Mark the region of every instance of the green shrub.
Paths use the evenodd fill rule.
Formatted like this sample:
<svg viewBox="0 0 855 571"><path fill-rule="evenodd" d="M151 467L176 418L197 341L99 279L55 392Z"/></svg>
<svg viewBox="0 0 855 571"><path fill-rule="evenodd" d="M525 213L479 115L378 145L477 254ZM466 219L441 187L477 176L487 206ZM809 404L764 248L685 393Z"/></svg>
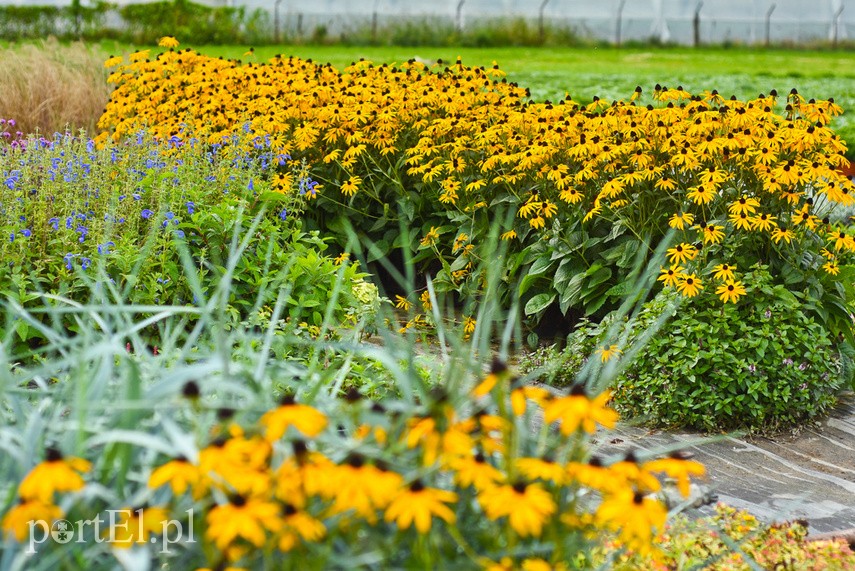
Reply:
<svg viewBox="0 0 855 571"><path fill-rule="evenodd" d="M223 43L244 41L242 26L247 19L247 10L243 7L220 7L214 8L185 0L174 0L136 4L128 4L119 8L119 13L127 27L119 33L135 42L152 44L157 42L162 36L178 36L184 38L191 38L198 43Z"/></svg>
<svg viewBox="0 0 855 571"><path fill-rule="evenodd" d="M806 294L775 284L766 267L756 267L745 273L746 295L736 303L722 304L714 295L700 296L691 302L682 302L674 291L664 290L644 306L636 321L630 325L630 339L639 336L658 319L668 319L633 359L628 359L613 386L615 406L625 416L634 417L652 425L701 429L711 431L734 429L773 431L809 421L822 414L835 402L835 393L842 384L836 341L804 308L813 302ZM594 339L602 348L613 343L606 338L609 323L607 319L596 327L586 323L571 336L569 351ZM572 371L566 371L562 378L572 378Z"/></svg>
<svg viewBox="0 0 855 571"><path fill-rule="evenodd" d="M44 29L51 29L56 26L56 22L61 16L61 8L53 6L49 7L43 6L32 7L20 6L3 6L0 10L0 23L0 32L4 38L14 40L26 37L34 37L34 31L39 28Z"/></svg>
<svg viewBox="0 0 855 571"><path fill-rule="evenodd" d="M791 291L781 284L774 284L767 267L756 266L744 274L747 293L736 302L723 304L711 293L687 302L674 291L665 289L644 305L634 321L616 323L611 314L598 323L583 320L560 351L555 345L539 349L520 360L522 372L543 371L545 381L560 388L576 382L587 363L587 355L598 354L604 362L616 357L619 372L612 384L615 407L625 417L660 427L684 427L709 431L736 429L771 432L802 424L824 414L835 401L835 395L844 382L850 345L831 336L824 326L811 317L806 307L817 304L808 291ZM651 337L636 354L621 355L620 351L644 335ZM616 339L622 327L624 338ZM617 345L618 351L608 350Z"/></svg>
<svg viewBox="0 0 855 571"><path fill-rule="evenodd" d="M494 339L504 330L497 355L509 354L514 316L497 310L492 294L478 315L478 326L465 342L461 331L446 330L442 348L421 358L413 335L385 334L383 346L307 337L278 325L285 294L280 294L271 313L235 328L222 305L198 307L200 335L193 340L167 336L159 353L126 350L141 345L135 307L126 305L63 306L81 320L79 332L55 328L38 364L19 366L16 353L0 352L1 392L0 425L4 454L0 454L0 567L36 569L112 569L133 563L140 568L412 569L553 568L584 569L590 549L606 540L646 552L668 517L663 501L641 495L661 489L659 477L669 474L689 486L689 476L705 473L700 463L652 453L630 460L591 458L589 445L597 427L613 428L618 415L607 406L607 396L578 391L560 396L518 380L497 356L485 372ZM396 391L389 399L369 401L358 382L363 374L387 381ZM61 519L75 527L75 541L65 545L37 532ZM183 328L184 306L163 306L157 317L163 328ZM236 270L231 262L217 287L218 297L228 297ZM29 321L34 316L13 303L4 304L4 315ZM495 283L500 264L489 264L488 283ZM538 431L530 428L539 417L549 419ZM320 329L335 327L328 314ZM229 261L240 255L239 247L231 249ZM277 351L291 346L291 357Z"/></svg>
<svg viewBox="0 0 855 571"><path fill-rule="evenodd" d="M589 355L593 355L597 347L597 341L600 336L600 327L594 327L589 320L582 320L574 333L568 336L566 345L562 347L555 343L538 347L533 350L522 355L518 364L521 373L527 375L536 371L542 381L552 386L562 388L570 387L577 381L576 377L585 365Z"/></svg>
<svg viewBox="0 0 855 571"><path fill-rule="evenodd" d="M101 0L90 2L91 6L83 6L80 0L73 0L70 6L0 6L0 39L15 40L52 37L63 39L82 39L93 40L109 38L131 43L156 43L160 37L176 35L202 43L212 44L239 43L270 43L274 39L268 11L261 9L249 10L245 7L218 6L212 7L186 0L164 0L153 2L127 4L120 6ZM117 26L108 22L117 20L122 23Z"/></svg>

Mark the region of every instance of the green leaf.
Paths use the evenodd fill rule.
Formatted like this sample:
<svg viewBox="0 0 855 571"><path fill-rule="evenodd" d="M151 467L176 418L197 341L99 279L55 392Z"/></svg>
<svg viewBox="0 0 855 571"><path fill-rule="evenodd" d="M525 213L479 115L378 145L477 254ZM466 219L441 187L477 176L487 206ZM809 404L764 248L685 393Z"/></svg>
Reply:
<svg viewBox="0 0 855 571"><path fill-rule="evenodd" d="M390 244L388 241L381 239L374 243L376 249L372 249L367 258L368 262L376 261L380 258L385 257L389 252L391 248Z"/></svg>
<svg viewBox="0 0 855 571"><path fill-rule="evenodd" d="M537 347L539 340L539 336L534 332L530 332L527 337L527 342L530 347Z"/></svg>
<svg viewBox="0 0 855 571"><path fill-rule="evenodd" d="M627 281L623 281L616 284L607 290L604 295L610 297L623 297L631 293L633 286L631 282Z"/></svg>
<svg viewBox="0 0 855 571"><path fill-rule="evenodd" d="M572 259L568 258L564 258L560 263L555 273L554 280L556 285L556 289L562 290L560 286L570 281L571 277L579 272L578 268Z"/></svg>
<svg viewBox="0 0 855 571"><path fill-rule="evenodd" d="M586 276L582 273L578 273L572 277L570 281L561 293L561 305L566 305L567 308L579 301L581 297L582 287Z"/></svg>
<svg viewBox="0 0 855 571"><path fill-rule="evenodd" d="M616 262L623 259L627 251L633 252L636 248L637 245L630 241L623 241L618 245L603 251L601 255L602 258L611 262Z"/></svg>
<svg viewBox="0 0 855 571"><path fill-rule="evenodd" d="M531 287L546 271L553 263L548 254L545 254L537 259L532 265L528 272L521 281L519 288L519 295L525 294Z"/></svg>
<svg viewBox="0 0 855 571"><path fill-rule="evenodd" d="M284 202L292 200L290 197L283 193L275 192L266 192L259 195L259 200L265 202Z"/></svg>
<svg viewBox="0 0 855 571"><path fill-rule="evenodd" d="M21 319L17 319L14 326L17 334L21 341L26 342L29 337L29 325L25 321Z"/></svg>
<svg viewBox="0 0 855 571"><path fill-rule="evenodd" d="M624 227L622 222L618 220L611 227L610 233L606 239L606 242L613 240L619 236L624 233Z"/></svg>
<svg viewBox="0 0 855 571"><path fill-rule="evenodd" d="M585 310L588 315L592 314L599 310L604 304L608 297L604 295L594 299L591 303L586 303Z"/></svg>
<svg viewBox="0 0 855 571"><path fill-rule="evenodd" d="M398 199L398 205L402 214L408 222L412 222L415 218L415 201L410 199Z"/></svg>
<svg viewBox="0 0 855 571"><path fill-rule="evenodd" d="M524 310L526 315L534 315L544 310L555 300L556 294L542 293L531 298L526 304Z"/></svg>
<svg viewBox="0 0 855 571"><path fill-rule="evenodd" d="M572 300L568 297L562 295L559 301L559 308L562 314L566 314L570 307Z"/></svg>
<svg viewBox="0 0 855 571"><path fill-rule="evenodd" d="M539 275L544 273L552 266L553 262L549 254L545 254L537 259L531 267L528 273L531 274L535 274Z"/></svg>
<svg viewBox="0 0 855 571"><path fill-rule="evenodd" d="M389 227L392 223L389 218L384 215L379 218L368 230L368 232L376 232L385 228Z"/></svg>
<svg viewBox="0 0 855 571"><path fill-rule="evenodd" d="M499 204L508 203L518 204L520 200L511 194L498 194L498 196L492 200L491 199L490 205L491 207ZM488 187L490 186L488 183Z"/></svg>
<svg viewBox="0 0 855 571"><path fill-rule="evenodd" d="M594 262L585 272L585 276L589 276L594 274L604 267L603 266L602 264L598 262Z"/></svg>
<svg viewBox="0 0 855 571"><path fill-rule="evenodd" d="M450 267L450 271L454 271L463 269L470 261L468 257L464 256L460 256L455 259L452 263Z"/></svg>
<svg viewBox="0 0 855 571"><path fill-rule="evenodd" d="M529 273L523 277L520 283L518 295L524 295L531 287L541 276L540 274L533 274Z"/></svg>
<svg viewBox="0 0 855 571"><path fill-rule="evenodd" d="M612 275L612 271L610 268L602 267L597 268L595 272L590 271L597 266L595 265L585 273L588 278L585 282L585 289L592 290L597 286L608 280Z"/></svg>

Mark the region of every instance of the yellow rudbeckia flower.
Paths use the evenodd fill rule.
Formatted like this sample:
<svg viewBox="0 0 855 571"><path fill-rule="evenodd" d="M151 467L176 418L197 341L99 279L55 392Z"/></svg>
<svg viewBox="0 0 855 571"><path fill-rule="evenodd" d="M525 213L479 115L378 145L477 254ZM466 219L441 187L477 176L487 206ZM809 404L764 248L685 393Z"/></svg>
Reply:
<svg viewBox="0 0 855 571"><path fill-rule="evenodd" d="M55 492L64 492L77 491L84 487L84 481L79 474L91 470L91 465L88 461L78 458L64 458L56 448L47 448L45 460L31 470L20 484L19 491L20 496L27 500L38 499L45 503L51 503Z"/></svg>
<svg viewBox="0 0 855 571"><path fill-rule="evenodd" d="M607 428L613 428L618 418L617 412L606 406L611 396L610 392L606 391L592 399L588 398L582 387L576 387L568 396L552 399L544 408L544 417L546 424L561 420L560 431L565 435L571 434L580 428L589 433L595 433L597 423Z"/></svg>
<svg viewBox="0 0 855 571"><path fill-rule="evenodd" d="M722 302L727 303L729 302L736 303L740 297L746 294L746 290L742 283L738 281L729 280L717 288L716 293L720 298Z"/></svg>
<svg viewBox="0 0 855 571"><path fill-rule="evenodd" d="M265 413L258 422L266 428L266 438L271 441L281 438L289 427L293 427L306 436L311 437L317 436L327 425L327 417L322 413L313 407L296 403L292 397L285 397L280 406Z"/></svg>
<svg viewBox="0 0 855 571"><path fill-rule="evenodd" d="M495 486L482 491L478 496L478 500L489 519L494 520L504 517L508 518L509 525L521 536L530 536L539 537L547 520L554 514L557 508L551 494L542 488L542 484L518 482L512 485Z"/></svg>
<svg viewBox="0 0 855 571"><path fill-rule="evenodd" d="M440 489L427 487L419 480L415 480L412 484L400 490L385 512L384 520L388 522L395 522L399 528L406 529L414 525L419 533L424 534L430 532L433 516L439 517L448 523L453 523L456 519L454 514L447 505L456 502L458 498L456 493Z"/></svg>
<svg viewBox="0 0 855 571"><path fill-rule="evenodd" d="M205 532L206 537L213 542L220 551L225 551L236 539L243 539L257 547L263 546L267 539L267 534L276 532L281 528L282 524L280 509L275 503L258 498L245 498L241 496L233 496L228 503L218 505L211 509L206 518L208 526Z"/></svg>
<svg viewBox="0 0 855 571"><path fill-rule="evenodd" d="M158 46L166 48L174 48L179 46L179 41L175 38L171 36L165 36L159 39Z"/></svg>

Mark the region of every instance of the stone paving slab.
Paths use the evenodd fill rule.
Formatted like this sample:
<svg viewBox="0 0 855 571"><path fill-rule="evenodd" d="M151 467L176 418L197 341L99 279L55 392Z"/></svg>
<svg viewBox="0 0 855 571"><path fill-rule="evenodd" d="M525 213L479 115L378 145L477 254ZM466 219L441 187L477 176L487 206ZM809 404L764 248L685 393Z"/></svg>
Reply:
<svg viewBox="0 0 855 571"><path fill-rule="evenodd" d="M829 417L813 428L805 429L795 435L786 435L774 438L701 437L696 434L649 430L622 424L608 434L608 441L598 442L603 456L625 452L631 449L654 451L677 446L694 453L695 459L706 465L708 476L701 484L718 495L718 499L732 506L746 509L766 522L803 519L808 521L811 534L855 528L855 395L847 393ZM691 510L695 515L713 513L712 506Z"/></svg>

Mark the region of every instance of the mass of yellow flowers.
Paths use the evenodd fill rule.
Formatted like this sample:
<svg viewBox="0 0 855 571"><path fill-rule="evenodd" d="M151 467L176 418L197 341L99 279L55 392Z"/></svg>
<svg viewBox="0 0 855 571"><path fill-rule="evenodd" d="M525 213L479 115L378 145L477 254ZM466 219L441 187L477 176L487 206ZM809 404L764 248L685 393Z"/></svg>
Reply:
<svg viewBox="0 0 855 571"><path fill-rule="evenodd" d="M476 380L468 394L478 406L455 406L446 398L437 399L416 414L396 415L376 401L342 401L360 421L348 429L333 425L325 412L287 396L247 427L224 417L193 456L164 459L147 475L149 488L159 496L159 504L124 510L115 539L123 549L150 542L165 521L189 499L203 515L205 548L211 567L249 565L256 553L305 556L324 552L324 542L354 541L354 533L368 529L445 538L472 557L471 566L489 568L500 563L486 556L480 539L458 526L478 520L489 529L487 538L505 537L524 560L563 566L565 557L578 557L557 547L550 557L534 548L573 534L586 538L609 537L638 553L653 554L655 535L664 529L667 508L651 494L661 489L660 477L674 479L680 492L688 497L690 477L705 475L703 465L676 455L641 457L632 452L609 460L590 454L588 437L599 429L613 429L619 416L608 406L609 395L590 396L580 385L564 395L521 383L497 360L488 374ZM85 489L89 464L53 450L25 476L18 489L20 503L3 517L2 528L22 542L31 531L29 521L35 517L47 526L64 517L62 499ZM543 434L531 433L531 417L544 415Z"/></svg>
<svg viewBox="0 0 855 571"><path fill-rule="evenodd" d="M741 243L758 239L781 251L823 243L823 271L836 274L840 257L855 252L855 240L828 218L835 205L852 206L854 186L838 169L846 164L844 144L827 124L843 111L831 100L806 100L794 90L784 97L773 91L748 101L726 99L714 90L697 95L657 85L645 106L638 88L629 101L578 103L568 97L556 102L529 102L526 90L508 81L497 67L468 67L459 60L428 65L416 60L380 65L360 60L342 70L294 57L278 56L263 64L209 57L188 49L176 50L172 39L165 40L170 49L152 59L145 51L107 61L115 88L99 124L105 137L120 139L144 126L156 137L167 138L184 130L215 144L244 129L269 138L273 151L302 157L315 179L325 181L322 199L363 209L392 205L417 193L433 212L475 216L497 204L515 209L517 220L501 234L514 252L557 231L570 220L618 222L637 235L663 236L673 227L682 245L669 252L670 273L664 283L691 297L700 294L710 264L727 263ZM472 230L463 249L461 236L428 224L420 244L449 262L452 285L477 279L474 245L486 238ZM725 303L739 300L738 276L730 276L735 287L717 291Z"/></svg>

